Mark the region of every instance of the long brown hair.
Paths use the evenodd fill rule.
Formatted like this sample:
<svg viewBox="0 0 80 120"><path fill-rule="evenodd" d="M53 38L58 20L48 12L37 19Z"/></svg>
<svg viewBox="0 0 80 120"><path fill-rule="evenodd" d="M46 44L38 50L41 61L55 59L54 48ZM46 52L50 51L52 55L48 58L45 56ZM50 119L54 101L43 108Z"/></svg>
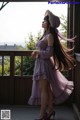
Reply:
<svg viewBox="0 0 80 120"><path fill-rule="evenodd" d="M71 54L67 52L71 50L67 48L66 47L66 52L65 50L61 43L59 39L55 28L51 28L50 26L50 31L53 36L54 41L53 46L53 53L54 65L57 66L58 69L61 70L66 70L73 69L75 65L75 59L70 55Z"/></svg>

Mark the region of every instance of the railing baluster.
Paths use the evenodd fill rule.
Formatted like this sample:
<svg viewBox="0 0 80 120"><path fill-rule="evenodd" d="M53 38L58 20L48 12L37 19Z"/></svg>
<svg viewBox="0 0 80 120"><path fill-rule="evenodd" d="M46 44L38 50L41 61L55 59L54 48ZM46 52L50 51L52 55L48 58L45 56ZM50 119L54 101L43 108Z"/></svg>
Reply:
<svg viewBox="0 0 80 120"><path fill-rule="evenodd" d="M14 59L15 57L13 51L10 55L10 76L14 76Z"/></svg>
<svg viewBox="0 0 80 120"><path fill-rule="evenodd" d="M21 76L23 76L23 56L21 56Z"/></svg>
<svg viewBox="0 0 80 120"><path fill-rule="evenodd" d="M4 76L4 56L2 56L2 76Z"/></svg>

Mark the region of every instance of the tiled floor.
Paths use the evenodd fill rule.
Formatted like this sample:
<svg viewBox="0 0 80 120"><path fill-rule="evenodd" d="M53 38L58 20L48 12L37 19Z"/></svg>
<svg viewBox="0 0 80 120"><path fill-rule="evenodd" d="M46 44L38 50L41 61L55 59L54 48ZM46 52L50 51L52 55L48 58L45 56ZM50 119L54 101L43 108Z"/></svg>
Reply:
<svg viewBox="0 0 80 120"><path fill-rule="evenodd" d="M11 119L9 120L34 120L37 116L38 118L39 112L39 107L37 106L29 106L25 105L27 106L23 105L19 106L20 105L13 106L9 106L5 105L7 106L3 105L5 106L0 106L0 110L5 109L3 110L9 109L7 110L11 110ZM56 113L55 120L75 120L72 108L71 107L63 106L56 106L55 109ZM1 113L0 111L0 115L1 117ZM5 120L7 120L6 118Z"/></svg>

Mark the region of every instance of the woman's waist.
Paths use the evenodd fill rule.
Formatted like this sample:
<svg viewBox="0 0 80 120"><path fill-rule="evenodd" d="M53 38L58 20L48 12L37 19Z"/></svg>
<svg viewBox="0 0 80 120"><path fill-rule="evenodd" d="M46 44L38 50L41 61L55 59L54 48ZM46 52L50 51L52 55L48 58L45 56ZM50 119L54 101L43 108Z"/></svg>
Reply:
<svg viewBox="0 0 80 120"><path fill-rule="evenodd" d="M37 56L36 60L37 62L41 62L46 63L53 65L53 63L52 63L50 58L44 58L46 59L38 58Z"/></svg>
<svg viewBox="0 0 80 120"><path fill-rule="evenodd" d="M40 57L36 57L36 60L46 61L50 61L50 58L46 58L44 59Z"/></svg>

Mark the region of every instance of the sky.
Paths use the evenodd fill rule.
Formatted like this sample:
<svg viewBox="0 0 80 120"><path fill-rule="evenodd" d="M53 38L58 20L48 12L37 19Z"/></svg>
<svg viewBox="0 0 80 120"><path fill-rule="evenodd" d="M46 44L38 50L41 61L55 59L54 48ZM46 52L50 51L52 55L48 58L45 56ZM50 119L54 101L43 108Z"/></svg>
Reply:
<svg viewBox="0 0 80 120"><path fill-rule="evenodd" d="M28 37L31 32L34 36L36 36L38 32L43 30L42 27L41 27L44 16L45 11L48 9L56 15L60 17L62 15L67 16L67 4L48 4L48 2L9 2L0 12L0 45L5 44L17 44L24 45L25 43L25 41L29 41ZM0 1L0 5L1 7L1 3Z"/></svg>

